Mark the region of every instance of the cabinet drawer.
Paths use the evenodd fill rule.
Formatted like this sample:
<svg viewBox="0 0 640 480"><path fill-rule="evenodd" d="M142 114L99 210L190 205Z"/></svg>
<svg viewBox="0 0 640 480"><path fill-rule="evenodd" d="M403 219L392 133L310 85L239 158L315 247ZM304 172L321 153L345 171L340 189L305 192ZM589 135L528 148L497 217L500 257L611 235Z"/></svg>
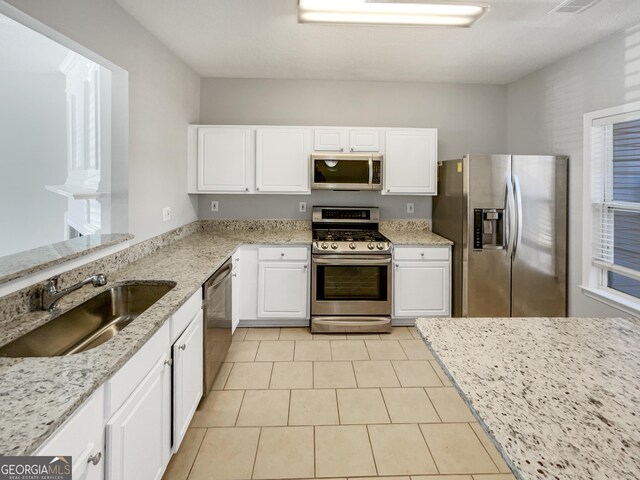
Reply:
<svg viewBox="0 0 640 480"><path fill-rule="evenodd" d="M180 336L185 329L202 308L202 290L198 289L174 314L171 319L171 343L174 343L176 339Z"/></svg>
<svg viewBox="0 0 640 480"><path fill-rule="evenodd" d="M308 257L308 249L305 247L288 247L284 248L258 248L258 260L294 260L307 261Z"/></svg>
<svg viewBox="0 0 640 480"><path fill-rule="evenodd" d="M399 261L406 260L410 261L427 260L449 260L450 252L450 247L394 247L393 257L394 255L394 261Z"/></svg>
<svg viewBox="0 0 640 480"><path fill-rule="evenodd" d="M160 357L165 354L170 345L170 331L169 322L166 322L129 361L110 379L106 382L105 403L106 418L109 419L122 405L144 378L149 373Z"/></svg>

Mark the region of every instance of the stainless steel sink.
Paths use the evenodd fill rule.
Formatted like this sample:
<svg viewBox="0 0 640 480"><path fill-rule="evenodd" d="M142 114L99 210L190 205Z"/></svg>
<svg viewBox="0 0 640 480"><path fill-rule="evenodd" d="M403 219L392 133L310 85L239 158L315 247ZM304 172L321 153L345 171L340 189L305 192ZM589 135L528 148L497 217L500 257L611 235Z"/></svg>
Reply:
<svg viewBox="0 0 640 480"><path fill-rule="evenodd" d="M44 357L70 355L95 348L112 338L175 286L173 282L164 283L130 283L113 287L103 292L0 348L0 357Z"/></svg>

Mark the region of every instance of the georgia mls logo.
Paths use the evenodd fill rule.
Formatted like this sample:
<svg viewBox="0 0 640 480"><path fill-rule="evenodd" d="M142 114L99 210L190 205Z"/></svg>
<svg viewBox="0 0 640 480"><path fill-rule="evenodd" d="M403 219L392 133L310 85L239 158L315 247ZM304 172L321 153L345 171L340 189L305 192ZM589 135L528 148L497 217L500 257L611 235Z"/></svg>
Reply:
<svg viewBox="0 0 640 480"><path fill-rule="evenodd" d="M71 456L15 456L13 457L0 457L0 480L72 480L72 460Z"/></svg>

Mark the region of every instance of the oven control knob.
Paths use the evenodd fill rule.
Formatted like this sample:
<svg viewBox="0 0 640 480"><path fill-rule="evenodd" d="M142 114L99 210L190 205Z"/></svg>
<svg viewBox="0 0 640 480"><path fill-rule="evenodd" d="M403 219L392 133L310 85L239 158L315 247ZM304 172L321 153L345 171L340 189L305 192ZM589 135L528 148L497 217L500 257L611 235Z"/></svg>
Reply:
<svg viewBox="0 0 640 480"><path fill-rule="evenodd" d="M325 242L324 241L321 245L322 250L323 249L327 249L328 248L328 244Z"/></svg>
<svg viewBox="0 0 640 480"><path fill-rule="evenodd" d="M331 248L335 250L339 247L338 246L337 243L333 242L331 244Z"/></svg>
<svg viewBox="0 0 640 480"><path fill-rule="evenodd" d="M375 247L374 243L369 243L367 246L369 250L373 250Z"/></svg>
<svg viewBox="0 0 640 480"><path fill-rule="evenodd" d="M378 243L377 245L377 249L379 250L383 250L384 246L382 243Z"/></svg>
<svg viewBox="0 0 640 480"><path fill-rule="evenodd" d="M352 242L349 244L349 248L352 250L355 250L356 248L356 244Z"/></svg>

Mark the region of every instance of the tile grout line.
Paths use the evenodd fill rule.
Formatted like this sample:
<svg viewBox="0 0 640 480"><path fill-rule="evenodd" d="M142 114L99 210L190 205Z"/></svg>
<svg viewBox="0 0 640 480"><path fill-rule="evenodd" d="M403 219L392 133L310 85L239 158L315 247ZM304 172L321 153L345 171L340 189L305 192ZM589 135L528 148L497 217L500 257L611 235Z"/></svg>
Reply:
<svg viewBox="0 0 640 480"><path fill-rule="evenodd" d="M194 457L193 462L191 462L191 465L187 474L186 480L189 480L189 476L190 477L198 455L199 454L201 449L204 442L204 440L208 431L208 428L204 428L205 432L198 446L196 453ZM165 472L166 474L166 470L165 468Z"/></svg>
<svg viewBox="0 0 640 480"><path fill-rule="evenodd" d="M390 414L389 408L387 404L386 399L383 392L382 391L382 387L378 387L378 389L383 400L383 402L385 406L389 420L389 424L395 424Z"/></svg>
<svg viewBox="0 0 640 480"><path fill-rule="evenodd" d="M239 419L239 415L242 408L242 407L246 393L246 390L243 390L241 401L239 406L238 411L236 414L234 423L234 427L238 426L237 423Z"/></svg>
<svg viewBox="0 0 640 480"><path fill-rule="evenodd" d="M378 469L376 458L371 439L371 437L369 429L369 424L365 425L365 428L369 442L370 449L372 456L374 464L374 467L376 471L376 476L377 476L381 475Z"/></svg>
<svg viewBox="0 0 640 480"><path fill-rule="evenodd" d="M435 406L435 405L430 397L426 387L422 387L423 391L424 391L428 401L434 410L437 416L440 421L440 423L445 423L439 413ZM437 388L442 388L440 387L434 387Z"/></svg>
<svg viewBox="0 0 640 480"><path fill-rule="evenodd" d="M255 470L260 442L263 427L259 427L259 433L256 445L256 449L252 467L251 475L250 478L252 479L254 478Z"/></svg>
<svg viewBox="0 0 640 480"><path fill-rule="evenodd" d="M494 465L495 465L498 472L498 474L502 474L504 472L501 472L500 468L494 460L492 455L490 453L486 447L484 443L476 431L473 427L471 423L467 422L467 423L472 431L491 460ZM502 459L502 455L500 455L500 453L496 448L496 450Z"/></svg>
<svg viewBox="0 0 640 480"><path fill-rule="evenodd" d="M421 424L417 424L419 432L424 440L428 452L439 475L441 473L439 468L435 460L435 458L431 451L426 437L420 425Z"/></svg>

